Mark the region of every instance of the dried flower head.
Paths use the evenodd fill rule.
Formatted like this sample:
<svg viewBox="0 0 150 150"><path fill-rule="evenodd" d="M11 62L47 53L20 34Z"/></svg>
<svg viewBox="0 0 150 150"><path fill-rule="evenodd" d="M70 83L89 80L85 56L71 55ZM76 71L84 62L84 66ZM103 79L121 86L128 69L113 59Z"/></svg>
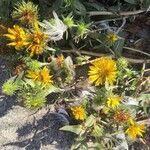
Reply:
<svg viewBox="0 0 150 150"><path fill-rule="evenodd" d="M6 45L10 46L14 46L16 50L18 50L22 49L22 48L27 46L29 44L27 40L28 40L28 36L24 30L24 29L18 26L19 25L14 25L13 28L8 28L8 34L5 34L3 35L10 39L11 42L8 44Z"/></svg>
<svg viewBox="0 0 150 150"><path fill-rule="evenodd" d="M17 4L15 8L15 10L12 14L12 17L19 20L24 24L28 24L33 25L35 21L36 22L38 19L38 10L37 6L32 3L33 2L28 2L22 1L22 2Z"/></svg>
<svg viewBox="0 0 150 150"><path fill-rule="evenodd" d="M90 66L90 69L88 74L89 76L89 81L93 83L95 83L96 86L98 86L105 83L106 82L111 85L116 81L117 71L116 62L110 58L108 57L102 57L98 59L93 62L92 61L92 66Z"/></svg>
<svg viewBox="0 0 150 150"><path fill-rule="evenodd" d="M55 12L53 12L54 17L53 21L48 21L44 20L42 24L41 22L40 24L45 30L45 32L48 36L49 40L54 41L58 41L62 39L63 39L63 35L66 30L67 30L67 26L60 20Z"/></svg>
<svg viewBox="0 0 150 150"><path fill-rule="evenodd" d="M57 66L60 68L62 68L64 64L64 57L62 53L61 55L59 55L56 59Z"/></svg>
<svg viewBox="0 0 150 150"><path fill-rule="evenodd" d="M25 70L26 65L23 63L20 64L15 67L13 74L14 72L14 75L18 75L23 71Z"/></svg>
<svg viewBox="0 0 150 150"><path fill-rule="evenodd" d="M83 121L86 117L86 113L85 109L81 106L73 106L69 109L71 109L71 112L73 116L76 120Z"/></svg>
<svg viewBox="0 0 150 150"><path fill-rule="evenodd" d="M114 116L114 121L120 124L121 123L126 123L128 121L131 116L129 113L122 110L120 110L116 112Z"/></svg>

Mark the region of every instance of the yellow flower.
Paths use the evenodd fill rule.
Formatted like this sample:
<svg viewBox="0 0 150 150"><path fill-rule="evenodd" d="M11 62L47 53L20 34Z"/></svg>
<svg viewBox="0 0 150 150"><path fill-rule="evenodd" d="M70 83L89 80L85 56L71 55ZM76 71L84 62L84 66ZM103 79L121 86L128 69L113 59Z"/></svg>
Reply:
<svg viewBox="0 0 150 150"><path fill-rule="evenodd" d="M109 42L114 43L118 40L118 36L114 33L113 32L109 32L106 37L106 40Z"/></svg>
<svg viewBox="0 0 150 150"><path fill-rule="evenodd" d="M47 36L42 32L37 31L33 33L30 37L31 38L30 41L28 49L30 51L30 55L33 56L34 55L38 55L42 54L47 42Z"/></svg>
<svg viewBox="0 0 150 150"><path fill-rule="evenodd" d="M139 124L135 122L133 122L135 123L130 126L129 127L125 132L127 135L128 133L128 136L134 140L138 137L136 136L141 136L142 138L144 131L145 133L145 128L146 128L144 124Z"/></svg>
<svg viewBox="0 0 150 150"><path fill-rule="evenodd" d="M37 71L33 71L29 70L27 73L26 77L27 77L33 80L38 81L44 84L45 85L47 85L53 83L52 79L52 75L49 74L50 71L45 67L41 70Z"/></svg>
<svg viewBox="0 0 150 150"><path fill-rule="evenodd" d="M39 78L37 79L46 85L52 83L53 83L52 78L51 80L52 76L53 75L49 75L49 71L50 72L45 66L39 73Z"/></svg>
<svg viewBox="0 0 150 150"><path fill-rule="evenodd" d="M116 78L117 72L116 62L110 58L108 57L102 57L96 60L92 63L92 67L91 65L90 68L88 75L89 75L89 79L93 84L94 82L96 86L100 86L98 85L103 84L106 82L111 85L115 82Z"/></svg>
<svg viewBox="0 0 150 150"><path fill-rule="evenodd" d="M116 107L120 105L121 97L117 96L118 95L114 95L109 97L108 96L107 103L108 107L110 107L114 109Z"/></svg>
<svg viewBox="0 0 150 150"><path fill-rule="evenodd" d="M38 9L36 5L35 5L31 2L27 2L27 3L23 1L22 2L17 4L15 8L15 10L12 14L12 17L21 21L21 23L33 25L32 24L38 20Z"/></svg>
<svg viewBox="0 0 150 150"><path fill-rule="evenodd" d="M71 106L71 111L74 118L77 120L83 121L86 117L86 113L84 108L81 106L73 106L72 108Z"/></svg>
<svg viewBox="0 0 150 150"><path fill-rule="evenodd" d="M18 25L14 25L13 28L8 28L8 34L5 34L3 35L10 39L11 43L8 44L8 46L14 46L16 50L18 50L28 45L27 38L28 40L28 36L23 29L24 28L19 27Z"/></svg>
<svg viewBox="0 0 150 150"><path fill-rule="evenodd" d="M26 77L27 77L33 80L37 80L39 76L39 71L34 71L31 70L27 71L27 73Z"/></svg>

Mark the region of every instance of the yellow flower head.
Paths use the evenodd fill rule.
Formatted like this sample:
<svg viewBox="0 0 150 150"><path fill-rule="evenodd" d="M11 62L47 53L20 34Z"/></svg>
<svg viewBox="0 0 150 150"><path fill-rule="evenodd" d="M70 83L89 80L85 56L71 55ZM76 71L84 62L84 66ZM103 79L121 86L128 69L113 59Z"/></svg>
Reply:
<svg viewBox="0 0 150 150"><path fill-rule="evenodd" d="M29 24L31 25L38 20L38 10L37 6L32 3L33 2L27 2L27 3L23 1L22 2L17 4L15 8L15 10L12 14L12 17L19 20L23 23L25 24Z"/></svg>
<svg viewBox="0 0 150 150"><path fill-rule="evenodd" d="M49 75L49 71L50 72L45 66L39 73L39 78L37 79L47 85L48 84L53 83L52 79L52 75Z"/></svg>
<svg viewBox="0 0 150 150"><path fill-rule="evenodd" d="M85 109L81 106L75 106L71 107L71 112L74 118L77 120L83 121L86 117L86 113Z"/></svg>
<svg viewBox="0 0 150 150"><path fill-rule="evenodd" d="M109 32L106 37L106 40L109 42L114 43L118 40L118 36L114 33L113 32Z"/></svg>
<svg viewBox="0 0 150 150"><path fill-rule="evenodd" d="M3 35L10 39L11 43L8 44L8 46L14 46L16 50L19 50L24 47L28 45L27 38L28 40L28 36L23 29L24 28L19 27L18 25L14 25L13 28L8 28L8 34L5 34Z"/></svg>
<svg viewBox="0 0 150 150"><path fill-rule="evenodd" d="M108 96L107 103L108 107L113 108L113 109L120 105L121 99L122 98L116 95L114 95L109 97Z"/></svg>
<svg viewBox="0 0 150 150"><path fill-rule="evenodd" d="M96 86L99 86L100 84L104 84L106 81L107 83L112 85L116 80L117 72L116 62L110 58L108 57L102 57L96 60L92 63L92 67L91 65L90 68L88 75L89 75L89 79L93 84L94 82Z"/></svg>
<svg viewBox="0 0 150 150"><path fill-rule="evenodd" d="M32 71L30 69L27 73L26 77L27 77L35 81L38 81L44 84L45 85L47 85L53 83L52 79L52 75L49 74L50 71L45 67L41 70L36 71Z"/></svg>
<svg viewBox="0 0 150 150"><path fill-rule="evenodd" d="M139 124L135 122L133 122L135 123L130 126L129 125L129 129L128 127L127 130L125 132L128 136L134 140L139 136L141 136L142 138L144 131L145 133L145 128L147 127L143 124Z"/></svg>
<svg viewBox="0 0 150 150"><path fill-rule="evenodd" d="M47 36L42 32L37 31L33 33L30 38L31 38L30 41L28 49L30 52L31 56L36 55L42 54L47 42Z"/></svg>
<svg viewBox="0 0 150 150"><path fill-rule="evenodd" d="M39 71L35 71L29 70L27 72L26 78L27 77L35 81L36 80L38 80L39 75Z"/></svg>

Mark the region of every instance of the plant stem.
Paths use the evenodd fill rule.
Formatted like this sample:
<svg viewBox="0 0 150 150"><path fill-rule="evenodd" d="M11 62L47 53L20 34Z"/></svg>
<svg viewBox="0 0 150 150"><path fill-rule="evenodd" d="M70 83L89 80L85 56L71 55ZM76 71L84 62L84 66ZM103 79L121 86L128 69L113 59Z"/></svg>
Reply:
<svg viewBox="0 0 150 150"><path fill-rule="evenodd" d="M137 49L132 48L128 47L123 47L123 49L129 50L143 54L150 57L150 54Z"/></svg>
<svg viewBox="0 0 150 150"><path fill-rule="evenodd" d="M86 55L98 57L106 56L114 58L114 56L112 55L110 55L102 53L97 53L83 50L81 50L80 53ZM150 63L150 59L134 59L125 57L129 62L135 64L142 63L146 62L144 63ZM73 50L60 50L64 53L77 53Z"/></svg>

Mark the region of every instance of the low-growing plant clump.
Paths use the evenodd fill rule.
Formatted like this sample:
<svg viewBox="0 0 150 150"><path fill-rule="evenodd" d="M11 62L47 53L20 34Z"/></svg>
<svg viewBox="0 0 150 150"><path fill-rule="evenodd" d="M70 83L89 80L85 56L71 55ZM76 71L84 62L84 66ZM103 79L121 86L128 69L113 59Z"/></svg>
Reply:
<svg viewBox="0 0 150 150"><path fill-rule="evenodd" d="M9 96L15 95L21 105L30 109L40 109L45 106L50 104L54 106L56 111L62 109L70 120L68 125L62 127L60 130L76 133L75 143L71 147L71 149L122 149L128 149L128 146L137 139L144 140L144 136L147 131L147 124L141 122L141 118L148 118L150 99L149 95L150 82L149 77L145 76L146 69L144 62L141 70L135 69L131 64L133 60L122 55L122 49L126 43L122 29L126 21L124 21L120 27L112 22L109 25L109 21L115 20L113 17L104 19L99 24L95 17L93 22L89 18L95 14L94 9L101 11L97 1L81 3L73 0L60 1L60 10L57 10L56 5L58 1L54 2L51 16L41 17L39 12L41 12L40 8L32 2L27 2L23 1L16 4L11 14L11 25L0 25L4 32L1 36L5 41L8 52L4 54L7 60L12 61L12 77L5 82L2 87L2 92ZM139 6L138 3L132 4L133 0L131 1L125 0L124 4L129 10L129 6L140 8L146 5L141 0ZM86 7L91 11L90 17L86 16ZM57 95L54 101L52 98L54 92ZM117 1L113 0L111 5L116 5ZM85 47L86 51L82 50ZM79 69L82 72L79 74ZM121 18L125 20L126 17Z"/></svg>

